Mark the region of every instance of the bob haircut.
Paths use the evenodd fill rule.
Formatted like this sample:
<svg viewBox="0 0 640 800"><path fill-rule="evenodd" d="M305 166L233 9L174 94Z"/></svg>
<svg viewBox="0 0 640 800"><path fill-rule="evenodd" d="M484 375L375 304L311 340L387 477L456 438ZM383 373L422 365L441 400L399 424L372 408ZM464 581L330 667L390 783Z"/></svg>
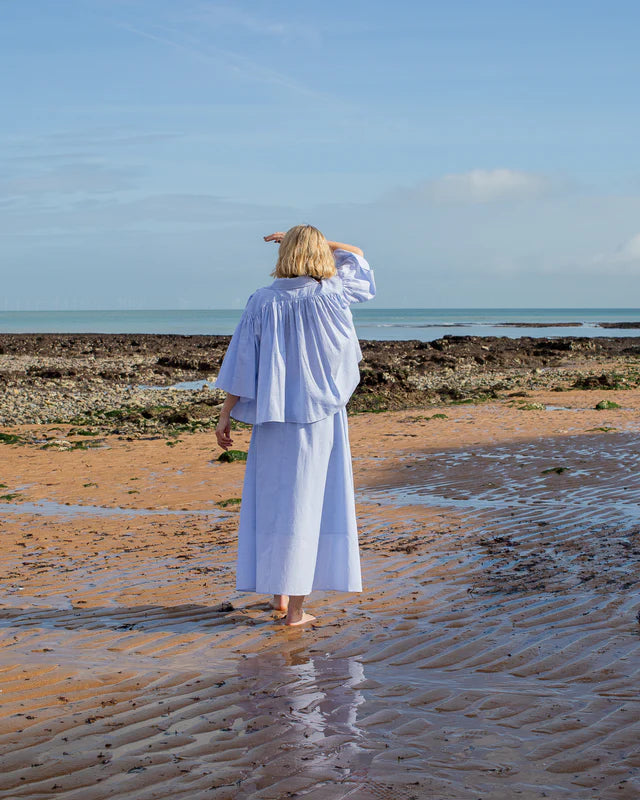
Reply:
<svg viewBox="0 0 640 800"><path fill-rule="evenodd" d="M337 274L333 254L324 235L316 228L310 225L297 225L287 231L279 247L279 255L274 269L270 274L276 278L289 278L301 276L309 276L319 280L332 277Z"/></svg>

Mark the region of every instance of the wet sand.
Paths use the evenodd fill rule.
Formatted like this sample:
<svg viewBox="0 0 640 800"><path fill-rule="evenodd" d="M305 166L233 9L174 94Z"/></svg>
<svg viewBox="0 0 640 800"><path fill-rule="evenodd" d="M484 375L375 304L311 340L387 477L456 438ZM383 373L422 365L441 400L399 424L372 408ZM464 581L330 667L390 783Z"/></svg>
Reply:
<svg viewBox="0 0 640 800"><path fill-rule="evenodd" d="M0 444L0 516L3 540L0 662L3 714L0 729L0 798L216 798L310 798L317 800L404 798L439 800L637 798L640 794L640 627L636 619L640 581L640 390L532 392L528 398L351 416L349 422L356 484L365 592L361 594L312 594L308 606L318 621L306 629L285 629L262 597L234 590L235 539L244 465L219 463L213 431L194 432L168 447L163 439L105 438L101 448L58 451L25 444ZM236 430L234 448L247 449L250 430ZM3 430L46 433L56 426L31 426ZM620 409L594 410L602 399L618 402Z"/></svg>

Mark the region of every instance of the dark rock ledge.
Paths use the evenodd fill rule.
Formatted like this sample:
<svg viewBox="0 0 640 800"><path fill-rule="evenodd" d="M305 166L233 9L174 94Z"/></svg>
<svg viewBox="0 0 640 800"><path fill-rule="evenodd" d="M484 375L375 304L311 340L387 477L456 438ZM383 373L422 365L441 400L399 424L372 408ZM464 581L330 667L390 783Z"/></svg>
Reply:
<svg viewBox="0 0 640 800"><path fill-rule="evenodd" d="M187 336L156 334L0 334L0 426L31 423L71 424L126 435L171 435L214 425L224 394L211 388L188 390L142 387L169 387L182 381L214 381L230 336ZM537 389L619 389L640 386L640 338L628 337L561 338L448 336L432 342L362 340L361 382L349 404L349 412L425 407L442 402L479 402Z"/></svg>

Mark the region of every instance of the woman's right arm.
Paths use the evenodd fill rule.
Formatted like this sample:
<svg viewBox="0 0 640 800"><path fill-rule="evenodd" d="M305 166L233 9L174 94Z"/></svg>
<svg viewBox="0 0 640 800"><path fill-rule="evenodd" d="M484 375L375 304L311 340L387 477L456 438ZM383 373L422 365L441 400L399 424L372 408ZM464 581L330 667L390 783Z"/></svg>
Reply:
<svg viewBox="0 0 640 800"><path fill-rule="evenodd" d="M328 241L328 245L332 251L338 249L353 253L360 256L364 256L363 250L359 247L343 243L332 241Z"/></svg>
<svg viewBox="0 0 640 800"><path fill-rule="evenodd" d="M359 248L345 249L346 245L340 244L333 252L336 272L342 284L343 294L349 303L360 302L372 299L376 293L375 281L373 271Z"/></svg>

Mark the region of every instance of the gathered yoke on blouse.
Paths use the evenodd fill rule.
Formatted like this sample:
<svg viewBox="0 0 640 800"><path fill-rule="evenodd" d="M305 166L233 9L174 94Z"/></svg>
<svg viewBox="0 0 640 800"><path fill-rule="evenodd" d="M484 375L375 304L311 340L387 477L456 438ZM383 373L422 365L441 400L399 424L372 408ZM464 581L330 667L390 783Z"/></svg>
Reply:
<svg viewBox="0 0 640 800"><path fill-rule="evenodd" d="M349 304L372 299L376 290L373 273L363 257L344 250L334 250L337 276L319 281L309 276L275 279L272 284L259 289L250 296L225 355L215 386L240 398L230 413L233 418L251 424L270 422L310 423L326 418L345 406L360 380L358 363L363 359Z"/></svg>

